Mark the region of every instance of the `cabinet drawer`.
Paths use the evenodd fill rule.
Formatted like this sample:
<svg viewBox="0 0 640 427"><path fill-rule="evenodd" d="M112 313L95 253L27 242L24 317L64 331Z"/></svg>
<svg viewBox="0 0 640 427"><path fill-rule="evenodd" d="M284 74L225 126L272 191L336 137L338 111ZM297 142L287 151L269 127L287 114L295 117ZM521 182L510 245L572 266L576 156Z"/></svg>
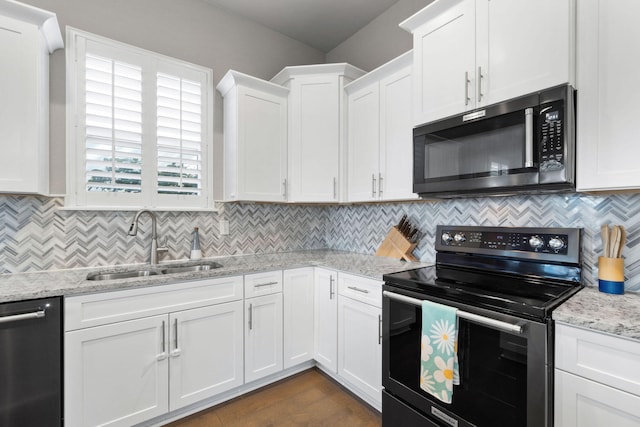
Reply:
<svg viewBox="0 0 640 427"><path fill-rule="evenodd" d="M236 276L195 281L166 285L152 286L141 288L69 297L65 298L65 331L90 327L176 311L242 299L243 295L242 291L243 281L242 276Z"/></svg>
<svg viewBox="0 0 640 427"><path fill-rule="evenodd" d="M555 392L554 419L556 427L600 427L604 426L627 427L637 427L640 423L640 397L616 389L560 370L555 369Z"/></svg>
<svg viewBox="0 0 640 427"><path fill-rule="evenodd" d="M556 368L579 375L636 395L640 396L640 369L638 369L638 360L640 360L640 342L628 339L569 326L562 324L557 324L556 331Z"/></svg>
<svg viewBox="0 0 640 427"><path fill-rule="evenodd" d="M275 271L266 272L244 275L245 298L249 298L281 292L283 288L282 281L282 270Z"/></svg>
<svg viewBox="0 0 640 427"><path fill-rule="evenodd" d="M382 304L382 281L371 279L344 273L338 273L338 293L343 296L346 296L359 301L381 308Z"/></svg>

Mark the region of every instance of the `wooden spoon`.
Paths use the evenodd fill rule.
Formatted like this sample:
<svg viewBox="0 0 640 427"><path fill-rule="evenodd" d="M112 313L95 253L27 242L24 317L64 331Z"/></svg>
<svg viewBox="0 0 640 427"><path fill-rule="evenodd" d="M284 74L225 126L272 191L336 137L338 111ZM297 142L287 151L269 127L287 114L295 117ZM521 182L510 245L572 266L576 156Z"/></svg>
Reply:
<svg viewBox="0 0 640 427"><path fill-rule="evenodd" d="M624 227L625 226L619 226L620 240L617 256L615 257L620 258L621 258L622 252L624 247L626 243L626 231Z"/></svg>
<svg viewBox="0 0 640 427"><path fill-rule="evenodd" d="M609 227L607 224L603 224L602 226L601 224L601 234L603 249L603 256L605 257L609 257L609 244L610 234Z"/></svg>
<svg viewBox="0 0 640 427"><path fill-rule="evenodd" d="M612 231L610 247L610 252L609 257L611 258L615 258L617 257L618 249L620 245L620 233L619 226L614 225Z"/></svg>

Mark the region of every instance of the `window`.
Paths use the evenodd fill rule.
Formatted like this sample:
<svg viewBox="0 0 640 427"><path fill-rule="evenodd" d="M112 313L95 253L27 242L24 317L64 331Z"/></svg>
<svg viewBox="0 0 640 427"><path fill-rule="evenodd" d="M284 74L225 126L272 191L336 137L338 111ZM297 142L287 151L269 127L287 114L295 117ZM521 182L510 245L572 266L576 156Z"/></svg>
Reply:
<svg viewBox="0 0 640 427"><path fill-rule="evenodd" d="M67 28L67 100L67 152L68 164L66 205L70 207L101 208L139 207L176 209L200 209L212 207L212 117L213 95L212 71L208 69L73 29Z"/></svg>

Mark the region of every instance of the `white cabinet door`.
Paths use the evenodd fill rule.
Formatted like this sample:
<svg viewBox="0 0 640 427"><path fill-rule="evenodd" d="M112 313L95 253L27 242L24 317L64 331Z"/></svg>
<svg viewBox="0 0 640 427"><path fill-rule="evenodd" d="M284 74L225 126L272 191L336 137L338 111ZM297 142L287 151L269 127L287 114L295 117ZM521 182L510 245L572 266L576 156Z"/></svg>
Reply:
<svg viewBox="0 0 640 427"><path fill-rule="evenodd" d="M340 295L338 302L338 374L372 399L376 403L381 404L382 397L381 393L382 389L381 309Z"/></svg>
<svg viewBox="0 0 640 427"><path fill-rule="evenodd" d="M377 82L348 95L348 161L347 165L348 181L348 201L353 202L378 200L379 160L379 86Z"/></svg>
<svg viewBox="0 0 640 427"><path fill-rule="evenodd" d="M284 270L284 291L283 295L284 303L284 369L288 368L313 359L314 341L314 270L312 267Z"/></svg>
<svg viewBox="0 0 640 427"><path fill-rule="evenodd" d="M170 371L170 410L172 411L239 386L243 384L243 301L236 301L228 303L174 313L170 315L169 353L171 362Z"/></svg>
<svg viewBox="0 0 640 427"><path fill-rule="evenodd" d="M411 67L405 68L379 81L380 95L380 155L379 162L380 172L379 195L382 200L390 200L409 199L418 197L413 192L413 146L411 98L412 98Z"/></svg>
<svg viewBox="0 0 640 427"><path fill-rule="evenodd" d="M337 373L337 272L321 268L315 268L314 326L314 359L325 368L333 373Z"/></svg>
<svg viewBox="0 0 640 427"><path fill-rule="evenodd" d="M230 69L221 80L217 87L224 99L224 169L223 200L280 201L287 201L287 107L288 89L277 85Z"/></svg>
<svg viewBox="0 0 640 427"><path fill-rule="evenodd" d="M13 193L30 193L49 194L49 49L54 50L63 46L57 21L54 14L35 8L23 6L18 3L9 3L12 18L0 15L0 55L2 62L0 69L0 149L0 192ZM18 19L23 15L26 21Z"/></svg>
<svg viewBox="0 0 640 427"><path fill-rule="evenodd" d="M626 427L636 427L640 425L640 397L563 371L556 368L555 373L555 411L554 418L556 427L601 427L605 426Z"/></svg>
<svg viewBox="0 0 640 427"><path fill-rule="evenodd" d="M289 135L290 187L290 200L297 202L333 202L338 200L338 188L340 149L340 90L339 77L335 75L312 75L296 77L291 82Z"/></svg>
<svg viewBox="0 0 640 427"><path fill-rule="evenodd" d="M462 0L443 10L439 6L435 16L414 32L414 124L418 125L465 111L475 105L475 0Z"/></svg>
<svg viewBox="0 0 640 427"><path fill-rule="evenodd" d="M238 92L238 200L273 201L286 201L287 100L285 97L246 87L239 87Z"/></svg>
<svg viewBox="0 0 640 427"><path fill-rule="evenodd" d="M574 23L575 9L572 0L547 0L525 1L501 0L476 0L477 55L477 67L474 71L477 106L487 105L573 81L574 63L573 45L575 27Z"/></svg>
<svg viewBox="0 0 640 427"><path fill-rule="evenodd" d="M278 293L245 300L245 382L250 382L283 370L283 318L282 293Z"/></svg>
<svg viewBox="0 0 640 427"><path fill-rule="evenodd" d="M80 426L130 426L165 413L169 410L168 384L169 364L168 315L150 317L65 333L65 356L64 360L65 392L65 425L69 427Z"/></svg>
<svg viewBox="0 0 640 427"><path fill-rule="evenodd" d="M632 0L607 1L601 0L583 0L578 3L577 31L578 36L577 67L577 189L581 191L640 189L640 146L638 139L640 132L640 107L634 92L637 82L637 70L640 65L640 27L637 23L640 16L640 2Z"/></svg>

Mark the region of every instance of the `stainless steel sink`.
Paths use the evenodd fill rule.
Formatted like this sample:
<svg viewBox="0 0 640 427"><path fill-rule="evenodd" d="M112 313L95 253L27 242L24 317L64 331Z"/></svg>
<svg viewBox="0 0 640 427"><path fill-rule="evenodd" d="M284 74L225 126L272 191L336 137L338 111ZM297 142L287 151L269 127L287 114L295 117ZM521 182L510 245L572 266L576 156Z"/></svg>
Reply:
<svg viewBox="0 0 640 427"><path fill-rule="evenodd" d="M144 277L156 275L161 274L160 272L153 270L144 269L146 270L134 270L118 272L110 273L91 273L87 275L87 280L98 281L120 279L139 277Z"/></svg>
<svg viewBox="0 0 640 427"><path fill-rule="evenodd" d="M191 272L208 271L214 269L223 267L221 264L214 262L201 262L199 263L180 264L172 266L165 266L153 268L147 268L136 270L128 270L117 272L99 272L89 273L86 278L87 280L98 281L121 279L169 274L173 274Z"/></svg>
<svg viewBox="0 0 640 427"><path fill-rule="evenodd" d="M222 268L221 264L214 262L205 262L201 263L188 265L182 265L162 268L162 274L169 274L190 272L207 271L218 268Z"/></svg>

